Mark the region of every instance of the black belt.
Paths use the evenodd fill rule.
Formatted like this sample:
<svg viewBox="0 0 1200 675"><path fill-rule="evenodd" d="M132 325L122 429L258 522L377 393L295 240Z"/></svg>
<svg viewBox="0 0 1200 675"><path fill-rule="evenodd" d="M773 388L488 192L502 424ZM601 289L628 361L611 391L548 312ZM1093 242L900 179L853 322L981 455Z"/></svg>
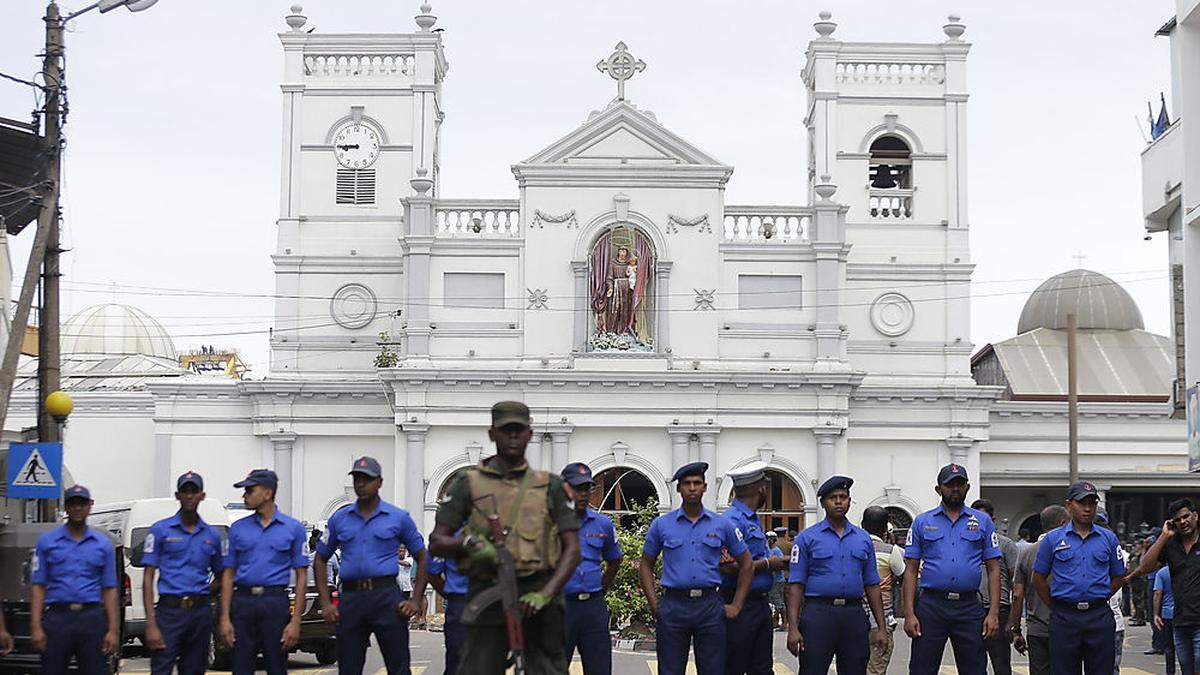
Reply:
<svg viewBox="0 0 1200 675"><path fill-rule="evenodd" d="M261 596L276 595L286 595L288 590L287 585L267 586L240 586L235 586L235 593L241 595Z"/></svg>
<svg viewBox="0 0 1200 675"><path fill-rule="evenodd" d="M85 609L96 608L101 606L101 602L84 602L80 603L62 602L53 602L46 605L50 608L57 610L64 610L74 612L81 611Z"/></svg>
<svg viewBox="0 0 1200 675"><path fill-rule="evenodd" d="M711 587L707 588L682 589L670 588L664 588L664 595L671 597L687 598L692 599L704 597L717 593L719 589L716 587Z"/></svg>
<svg viewBox="0 0 1200 675"><path fill-rule="evenodd" d="M395 587L399 584L394 576L382 576L351 580L342 579L341 583L341 588L343 592L354 592Z"/></svg>
<svg viewBox="0 0 1200 675"><path fill-rule="evenodd" d="M581 602L604 597L603 596L603 591L598 591L594 592L589 592L564 594L565 599L569 601L574 601Z"/></svg>
<svg viewBox="0 0 1200 675"><path fill-rule="evenodd" d="M207 594L199 595L179 595L170 594L159 596L158 605L165 607L174 608L191 609L196 607L207 606L211 603L211 596Z"/></svg>
<svg viewBox="0 0 1200 675"><path fill-rule="evenodd" d="M1062 609L1076 611L1085 611L1101 607L1109 607L1108 600L1102 600L1084 601L1076 602L1063 599L1054 599L1054 607Z"/></svg>
<svg viewBox="0 0 1200 675"><path fill-rule="evenodd" d="M838 597L811 596L804 599L805 603L809 603L838 606L861 606L863 598L859 597L848 598Z"/></svg>
<svg viewBox="0 0 1200 675"><path fill-rule="evenodd" d="M767 599L770 591L756 591L750 590L746 596L746 601L754 601ZM731 603L736 593L736 589L722 589L721 593L723 599L727 602Z"/></svg>
<svg viewBox="0 0 1200 675"><path fill-rule="evenodd" d="M928 595L951 601L967 601L969 600L978 601L978 591L967 591L963 592L947 591L935 589L920 589L920 595Z"/></svg>

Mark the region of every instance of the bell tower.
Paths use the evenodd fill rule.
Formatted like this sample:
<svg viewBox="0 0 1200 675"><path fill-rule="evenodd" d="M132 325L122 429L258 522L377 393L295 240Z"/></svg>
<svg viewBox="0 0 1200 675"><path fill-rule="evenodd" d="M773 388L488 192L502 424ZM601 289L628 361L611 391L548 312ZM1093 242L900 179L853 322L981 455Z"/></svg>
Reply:
<svg viewBox="0 0 1200 675"><path fill-rule="evenodd" d="M945 40L931 43L844 42L834 37L837 27L828 11L813 26L819 36L809 43L803 77L808 94L809 192L811 200L817 183L837 184L836 200L847 207L846 238L851 247L847 266L843 317L849 334L850 357L854 367L885 378L904 372L906 378L935 378L949 384L970 384L970 272L966 180L966 58L971 46L961 39L966 27L952 14L943 28Z"/></svg>

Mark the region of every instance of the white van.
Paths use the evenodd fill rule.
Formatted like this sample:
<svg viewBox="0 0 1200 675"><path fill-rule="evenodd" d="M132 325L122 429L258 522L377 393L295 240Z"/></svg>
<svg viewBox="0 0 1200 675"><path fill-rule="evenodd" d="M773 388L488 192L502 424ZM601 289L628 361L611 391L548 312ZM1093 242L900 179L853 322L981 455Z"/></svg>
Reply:
<svg viewBox="0 0 1200 675"><path fill-rule="evenodd" d="M143 639L146 615L142 597L143 570L141 566L132 564L139 561L142 548L150 527L157 521L174 515L179 509L178 501L172 498L156 498L97 505L93 507L88 524L97 529L111 533L123 543L126 553L125 571L130 587L126 590L125 631L126 639L133 638ZM199 515L204 521L218 530L224 539L230 523L230 517L225 507L215 500L207 499L199 504Z"/></svg>

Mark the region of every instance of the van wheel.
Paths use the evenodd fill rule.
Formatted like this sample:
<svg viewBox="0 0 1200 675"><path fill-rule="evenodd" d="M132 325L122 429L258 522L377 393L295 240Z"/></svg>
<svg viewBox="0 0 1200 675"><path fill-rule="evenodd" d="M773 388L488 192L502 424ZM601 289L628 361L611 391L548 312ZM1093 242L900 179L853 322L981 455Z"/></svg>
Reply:
<svg viewBox="0 0 1200 675"><path fill-rule="evenodd" d="M314 652L315 657L319 664L324 665L330 665L336 663L337 659L336 641L332 640L326 640L321 642Z"/></svg>

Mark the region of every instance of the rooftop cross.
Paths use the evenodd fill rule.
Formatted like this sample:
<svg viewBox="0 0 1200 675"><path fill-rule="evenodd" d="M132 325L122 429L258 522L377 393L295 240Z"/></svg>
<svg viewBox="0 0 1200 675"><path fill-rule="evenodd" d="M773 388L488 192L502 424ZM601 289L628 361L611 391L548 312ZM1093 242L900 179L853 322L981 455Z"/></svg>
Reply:
<svg viewBox="0 0 1200 675"><path fill-rule="evenodd" d="M636 73L645 70L646 66L645 62L634 57L627 51L627 47L624 42L618 42L613 53L606 59L600 61L597 65L598 70L604 72L617 81L618 91L617 100L625 100L625 81L631 78Z"/></svg>
<svg viewBox="0 0 1200 675"><path fill-rule="evenodd" d="M1076 260L1076 263L1079 268L1082 268L1083 261L1088 257L1080 250L1075 253L1072 257Z"/></svg>

